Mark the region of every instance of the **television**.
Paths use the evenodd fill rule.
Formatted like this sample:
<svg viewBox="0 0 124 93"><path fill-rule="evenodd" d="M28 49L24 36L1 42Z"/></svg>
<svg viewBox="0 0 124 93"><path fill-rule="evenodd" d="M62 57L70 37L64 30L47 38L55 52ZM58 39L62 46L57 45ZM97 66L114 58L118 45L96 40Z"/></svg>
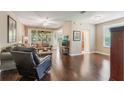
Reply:
<svg viewBox="0 0 124 93"><path fill-rule="evenodd" d="M68 40L68 36L64 36L63 40L62 41L62 46L68 46L69 42Z"/></svg>
<svg viewBox="0 0 124 93"><path fill-rule="evenodd" d="M68 46L68 41L64 40L62 42L62 46Z"/></svg>

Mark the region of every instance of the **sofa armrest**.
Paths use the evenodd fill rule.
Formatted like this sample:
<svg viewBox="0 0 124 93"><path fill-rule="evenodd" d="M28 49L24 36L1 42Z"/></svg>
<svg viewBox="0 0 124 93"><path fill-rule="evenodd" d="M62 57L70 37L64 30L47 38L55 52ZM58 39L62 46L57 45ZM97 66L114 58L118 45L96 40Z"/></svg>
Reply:
<svg viewBox="0 0 124 93"><path fill-rule="evenodd" d="M12 60L13 58L10 52L2 52L4 53L0 53L0 59L3 60Z"/></svg>
<svg viewBox="0 0 124 93"><path fill-rule="evenodd" d="M37 66L36 68L35 68L37 72L37 76L41 78L45 75L44 74L48 72L51 66L51 58L52 57L48 56L40 61L43 61L38 65Z"/></svg>
<svg viewBox="0 0 124 93"><path fill-rule="evenodd" d="M40 62L41 63L36 66L44 65L45 63L46 62L51 61L51 57L52 56L48 55L44 57L39 59Z"/></svg>

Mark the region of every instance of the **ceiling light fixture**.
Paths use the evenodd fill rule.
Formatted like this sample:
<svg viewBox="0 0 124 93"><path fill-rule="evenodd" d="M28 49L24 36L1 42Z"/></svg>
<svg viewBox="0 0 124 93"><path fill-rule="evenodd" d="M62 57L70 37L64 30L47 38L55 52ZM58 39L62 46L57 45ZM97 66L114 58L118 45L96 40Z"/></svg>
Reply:
<svg viewBox="0 0 124 93"><path fill-rule="evenodd" d="M99 21L104 17L101 15L95 15L97 16L93 16L91 19L94 21Z"/></svg>
<svg viewBox="0 0 124 93"><path fill-rule="evenodd" d="M46 20L45 18L43 22L42 20L42 26L46 26L54 24L56 24L56 22L51 20L50 21L48 17L46 17Z"/></svg>
<svg viewBox="0 0 124 93"><path fill-rule="evenodd" d="M44 26L47 26L49 23L48 17L46 17L42 22L43 27Z"/></svg>
<svg viewBox="0 0 124 93"><path fill-rule="evenodd" d="M49 23L45 22L44 21L43 26L47 26L48 24Z"/></svg>
<svg viewBox="0 0 124 93"><path fill-rule="evenodd" d="M103 17L101 16L96 16L94 18L97 20L99 20Z"/></svg>

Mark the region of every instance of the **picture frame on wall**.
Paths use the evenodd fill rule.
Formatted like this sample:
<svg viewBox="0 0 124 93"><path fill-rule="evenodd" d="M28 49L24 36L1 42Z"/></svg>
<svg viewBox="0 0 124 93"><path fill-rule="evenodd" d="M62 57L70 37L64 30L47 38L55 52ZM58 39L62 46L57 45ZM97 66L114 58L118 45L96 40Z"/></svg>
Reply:
<svg viewBox="0 0 124 93"><path fill-rule="evenodd" d="M73 41L80 41L81 37L81 32L79 31L73 31Z"/></svg>
<svg viewBox="0 0 124 93"><path fill-rule="evenodd" d="M8 15L7 18L7 31L8 29L7 34L7 41L8 43L12 43L16 42L17 34L17 24L15 20L11 17Z"/></svg>

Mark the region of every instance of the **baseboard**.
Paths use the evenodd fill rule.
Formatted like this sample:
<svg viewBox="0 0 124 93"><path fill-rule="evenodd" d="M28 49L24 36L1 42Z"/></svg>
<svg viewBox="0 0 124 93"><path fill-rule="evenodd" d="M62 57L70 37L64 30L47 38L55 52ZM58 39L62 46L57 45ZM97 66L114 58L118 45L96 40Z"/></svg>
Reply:
<svg viewBox="0 0 124 93"><path fill-rule="evenodd" d="M103 55L110 56L110 54L97 51L93 51L91 52L87 52L76 54L69 54L70 56L74 56L83 55L85 53L90 53L88 54L95 53L102 54Z"/></svg>
<svg viewBox="0 0 124 93"><path fill-rule="evenodd" d="M81 53L79 54L68 54L71 56L75 56L84 55Z"/></svg>
<svg viewBox="0 0 124 93"><path fill-rule="evenodd" d="M110 54L97 51L94 52L96 53L104 55L109 56L110 56Z"/></svg>
<svg viewBox="0 0 124 93"><path fill-rule="evenodd" d="M88 50L87 52L83 52L78 54L68 54L71 56L75 56L82 55L86 53L91 54L91 53L95 53L95 51L89 52Z"/></svg>
<svg viewBox="0 0 124 93"><path fill-rule="evenodd" d="M87 51L82 54L86 53L90 53L89 54L93 53L97 53L94 51Z"/></svg>

